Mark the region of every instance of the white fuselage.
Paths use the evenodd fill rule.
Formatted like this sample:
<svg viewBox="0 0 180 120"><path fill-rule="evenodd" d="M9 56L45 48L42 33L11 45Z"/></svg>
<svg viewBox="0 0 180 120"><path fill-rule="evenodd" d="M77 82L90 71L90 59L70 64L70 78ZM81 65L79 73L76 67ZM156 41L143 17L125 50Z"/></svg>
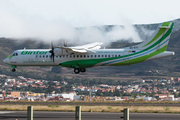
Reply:
<svg viewBox="0 0 180 120"><path fill-rule="evenodd" d="M49 53L49 49L25 49L21 50L18 50L13 52L12 55L17 53L18 54L8 59L5 59L4 62L11 65L24 66L54 66L59 64L60 63L67 61L76 60L93 59L107 58L114 57L119 57L127 54L131 54L128 49L103 49L93 50L97 53L93 53L77 54L73 54L59 55L54 57L54 63L51 58L51 53ZM132 50L131 48L131 51L135 51L136 50ZM137 49L136 51L137 52Z"/></svg>

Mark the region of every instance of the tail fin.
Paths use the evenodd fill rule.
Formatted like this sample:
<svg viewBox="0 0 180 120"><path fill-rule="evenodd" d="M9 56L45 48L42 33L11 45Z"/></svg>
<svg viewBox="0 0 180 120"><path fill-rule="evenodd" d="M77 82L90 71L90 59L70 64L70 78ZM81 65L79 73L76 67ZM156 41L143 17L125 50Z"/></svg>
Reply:
<svg viewBox="0 0 180 120"><path fill-rule="evenodd" d="M156 50L166 51L166 50L170 37L173 27L174 23L172 22L165 22L163 23L158 26L158 28L154 34L149 39L145 41L140 44L130 47L132 48L139 49L141 50L151 48L149 47L157 48Z"/></svg>

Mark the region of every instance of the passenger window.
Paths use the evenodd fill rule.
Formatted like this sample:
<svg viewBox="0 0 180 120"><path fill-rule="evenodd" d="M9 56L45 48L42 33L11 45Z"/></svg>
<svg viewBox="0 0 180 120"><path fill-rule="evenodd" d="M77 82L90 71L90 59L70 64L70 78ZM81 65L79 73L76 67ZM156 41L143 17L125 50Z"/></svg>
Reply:
<svg viewBox="0 0 180 120"><path fill-rule="evenodd" d="M60 58L62 57L60 56L59 56Z"/></svg>
<svg viewBox="0 0 180 120"><path fill-rule="evenodd" d="M82 58L82 55L79 56Z"/></svg>
<svg viewBox="0 0 180 120"><path fill-rule="evenodd" d="M107 56L110 57L110 55Z"/></svg>
<svg viewBox="0 0 180 120"><path fill-rule="evenodd" d="M84 59L86 56L87 55L84 55Z"/></svg>
<svg viewBox="0 0 180 120"><path fill-rule="evenodd" d="M89 55L86 56L89 58Z"/></svg>
<svg viewBox="0 0 180 120"><path fill-rule="evenodd" d="M104 57L104 55L101 56Z"/></svg>
<svg viewBox="0 0 180 120"><path fill-rule="evenodd" d="M96 55L93 56L96 57Z"/></svg>
<svg viewBox="0 0 180 120"><path fill-rule="evenodd" d="M93 55L90 56L93 57Z"/></svg>
<svg viewBox="0 0 180 120"><path fill-rule="evenodd" d="M117 57L117 55L114 56Z"/></svg>
<svg viewBox="0 0 180 120"><path fill-rule="evenodd" d="M58 58L58 56L55 57Z"/></svg>
<svg viewBox="0 0 180 120"><path fill-rule="evenodd" d="M107 55L104 56L107 57Z"/></svg>
<svg viewBox="0 0 180 120"><path fill-rule="evenodd" d="M66 58L68 58L68 55L66 55Z"/></svg>
<svg viewBox="0 0 180 120"><path fill-rule="evenodd" d="M100 57L100 55L97 56Z"/></svg>
<svg viewBox="0 0 180 120"><path fill-rule="evenodd" d="M36 55L36 58L38 58L38 55Z"/></svg>
<svg viewBox="0 0 180 120"><path fill-rule="evenodd" d="M41 55L38 57L41 58Z"/></svg>
<svg viewBox="0 0 180 120"><path fill-rule="evenodd" d="M75 58L75 55L72 56Z"/></svg>
<svg viewBox="0 0 180 120"><path fill-rule="evenodd" d="M80 55L77 55L77 59L79 56Z"/></svg>
<svg viewBox="0 0 180 120"><path fill-rule="evenodd" d="M45 56L46 55L43 55L43 59Z"/></svg>
<svg viewBox="0 0 180 120"><path fill-rule="evenodd" d="M120 55L119 56L120 58Z"/></svg>
<svg viewBox="0 0 180 120"><path fill-rule="evenodd" d="M16 56L18 56L18 53L16 53Z"/></svg>
<svg viewBox="0 0 180 120"><path fill-rule="evenodd" d="M46 58L48 58L48 55L46 55Z"/></svg>
<svg viewBox="0 0 180 120"><path fill-rule="evenodd" d="M111 56L114 57L114 55Z"/></svg>

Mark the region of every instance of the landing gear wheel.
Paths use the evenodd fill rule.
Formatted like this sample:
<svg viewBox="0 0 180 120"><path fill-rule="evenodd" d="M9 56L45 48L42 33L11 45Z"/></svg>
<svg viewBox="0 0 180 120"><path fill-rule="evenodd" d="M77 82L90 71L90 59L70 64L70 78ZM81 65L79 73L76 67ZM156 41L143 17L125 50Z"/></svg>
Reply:
<svg viewBox="0 0 180 120"><path fill-rule="evenodd" d="M12 72L15 72L17 70L14 68L13 67Z"/></svg>
<svg viewBox="0 0 180 120"><path fill-rule="evenodd" d="M81 73L82 72L86 72L86 69L84 68L80 68Z"/></svg>
<svg viewBox="0 0 180 120"><path fill-rule="evenodd" d="M77 74L81 71L80 70L79 68L75 68L74 71L75 74Z"/></svg>

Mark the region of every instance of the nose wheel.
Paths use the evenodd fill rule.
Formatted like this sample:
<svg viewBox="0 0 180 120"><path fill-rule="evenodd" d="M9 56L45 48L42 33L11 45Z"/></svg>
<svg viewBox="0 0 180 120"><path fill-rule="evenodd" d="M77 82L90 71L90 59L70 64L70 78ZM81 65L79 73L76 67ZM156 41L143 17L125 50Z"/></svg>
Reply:
<svg viewBox="0 0 180 120"><path fill-rule="evenodd" d="M17 70L14 68L13 67L12 72L15 72Z"/></svg>
<svg viewBox="0 0 180 120"><path fill-rule="evenodd" d="M12 67L12 72L15 72L17 70L14 68L18 67L14 65L10 66Z"/></svg>

